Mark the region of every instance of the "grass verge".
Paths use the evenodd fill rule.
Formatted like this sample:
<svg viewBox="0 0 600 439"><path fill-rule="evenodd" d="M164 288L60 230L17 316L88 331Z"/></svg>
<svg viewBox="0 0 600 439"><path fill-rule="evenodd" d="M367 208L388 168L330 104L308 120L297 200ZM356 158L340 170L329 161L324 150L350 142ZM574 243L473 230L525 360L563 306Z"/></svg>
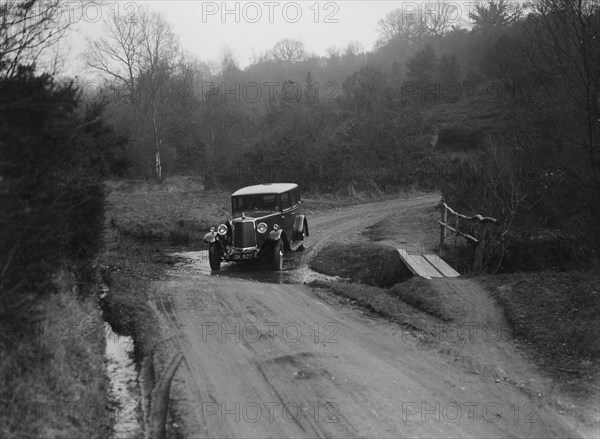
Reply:
<svg viewBox="0 0 600 439"><path fill-rule="evenodd" d="M322 249L311 262L311 268L318 272L332 276L338 276L368 285L382 287L389 287L410 277L410 273L401 260L397 251L391 247L373 243L352 243L348 244L338 243L331 243Z"/></svg>
<svg viewBox="0 0 600 439"><path fill-rule="evenodd" d="M444 322L452 322L463 318L463 309L455 303L455 298L445 294L440 290L431 287L430 282L420 277L415 277L406 282L396 284L388 290L389 294L400 299L411 306L439 319Z"/></svg>
<svg viewBox="0 0 600 439"><path fill-rule="evenodd" d="M75 277L70 271L62 269L54 279L58 291L40 300L37 304L37 321L2 322L0 337L0 437L7 439L70 437L84 438L107 438L110 433L112 417L107 407L107 386L104 365L105 335L103 322L95 300L81 297L77 292Z"/></svg>
<svg viewBox="0 0 600 439"><path fill-rule="evenodd" d="M455 308L423 279L413 276L400 259L397 250L391 247L374 243L332 243L322 249L313 259L310 267L321 273L333 276L339 276L350 280L350 282L336 282L314 281L309 285L315 288L325 289L339 298L409 328L418 330L420 336L427 338L430 333L445 323L452 321L461 316L460 310Z"/></svg>
<svg viewBox="0 0 600 439"><path fill-rule="evenodd" d="M140 182L110 182L106 184L110 191L107 200L107 227L117 232L120 237L133 239L136 243L154 243L177 246L181 245L203 247L202 238L211 226L215 226L227 217L230 209L228 193L221 191L205 191L191 179L180 177L174 177L166 180L163 185L151 185Z"/></svg>
<svg viewBox="0 0 600 439"><path fill-rule="evenodd" d="M338 297L337 301L356 306L401 325L425 340L430 336L434 336L434 329L439 327L440 321L437 317L426 313L419 309L391 294L389 290L383 288L356 283L323 281L317 280L309 284L311 288L325 290ZM411 283L416 280L410 280L406 283Z"/></svg>
<svg viewBox="0 0 600 439"><path fill-rule="evenodd" d="M600 273L592 272L554 272L546 271L538 273L514 273L509 275L485 276L479 279L487 285L502 307L517 339L535 352L540 364L560 369L576 371L588 369L592 362L600 362L600 318Z"/></svg>

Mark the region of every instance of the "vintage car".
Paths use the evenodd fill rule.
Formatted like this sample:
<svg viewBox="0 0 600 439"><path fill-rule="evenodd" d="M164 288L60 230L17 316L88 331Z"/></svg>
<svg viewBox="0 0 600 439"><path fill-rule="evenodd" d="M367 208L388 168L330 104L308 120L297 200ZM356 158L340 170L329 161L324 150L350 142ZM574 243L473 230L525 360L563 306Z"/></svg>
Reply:
<svg viewBox="0 0 600 439"><path fill-rule="evenodd" d="M294 183L273 183L249 186L238 190L231 195L232 211L232 219L210 230L204 237L204 241L209 244L209 263L212 271L220 270L221 261L236 262L252 260L263 260L272 262L275 270L279 271L283 270L283 259L284 251L300 251L304 249L304 237L309 235L306 217L300 213L301 201L299 186Z"/></svg>

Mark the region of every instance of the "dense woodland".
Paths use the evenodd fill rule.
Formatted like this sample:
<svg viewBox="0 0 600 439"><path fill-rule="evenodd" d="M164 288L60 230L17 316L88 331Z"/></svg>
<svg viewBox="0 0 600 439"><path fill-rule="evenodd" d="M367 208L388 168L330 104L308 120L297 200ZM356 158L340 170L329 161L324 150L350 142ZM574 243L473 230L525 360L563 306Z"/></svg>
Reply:
<svg viewBox="0 0 600 439"><path fill-rule="evenodd" d="M376 194L406 188L441 188L446 201L459 210L495 216L503 222L502 235L521 233L517 241L550 240L536 250L547 251L559 245L567 260L583 260L594 254L600 240L600 221L596 220L600 203L600 100L600 11L596 1L544 0L527 6L502 0L477 3L460 12L450 3L436 2L436 8L417 10L399 7L378 22L379 41L372 50L364 50L358 42L349 42L346 48L331 48L325 57L311 55L300 40L283 39L241 70L231 52L225 51L219 64L204 62L181 51L172 28L159 14L141 10L139 21L126 23L114 16L105 21L105 38L90 42L87 64L105 80L93 103L117 138L101 151L111 175L162 179L173 174L202 175L208 187L223 186L231 188L250 183L268 181L298 181L306 190L354 194L360 190Z"/></svg>

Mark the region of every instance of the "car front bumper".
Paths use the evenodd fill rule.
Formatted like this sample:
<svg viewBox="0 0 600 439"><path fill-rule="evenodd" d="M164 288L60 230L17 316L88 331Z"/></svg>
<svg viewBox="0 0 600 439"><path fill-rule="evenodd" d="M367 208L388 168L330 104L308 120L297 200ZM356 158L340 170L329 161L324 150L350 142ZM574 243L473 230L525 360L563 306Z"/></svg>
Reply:
<svg viewBox="0 0 600 439"><path fill-rule="evenodd" d="M240 261L258 259L260 251L257 247L241 248L236 248L230 247L224 249L223 257L228 261Z"/></svg>

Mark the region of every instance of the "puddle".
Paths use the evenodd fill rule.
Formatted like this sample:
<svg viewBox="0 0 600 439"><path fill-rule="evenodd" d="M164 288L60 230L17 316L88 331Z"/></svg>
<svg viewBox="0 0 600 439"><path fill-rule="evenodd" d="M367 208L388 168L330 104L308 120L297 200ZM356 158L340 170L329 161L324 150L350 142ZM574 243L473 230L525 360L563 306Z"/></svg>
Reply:
<svg viewBox="0 0 600 439"><path fill-rule="evenodd" d="M115 334L108 323L105 323L106 346L105 359L107 366L107 373L109 380L109 396L114 421L113 432L110 439L142 439L142 428L138 419L140 395L138 383L138 376L133 359L133 350L134 346L132 338Z"/></svg>
<svg viewBox="0 0 600 439"><path fill-rule="evenodd" d="M282 284L296 284L307 283L314 280L322 280L326 281L341 280L341 277L333 277L321 274L312 270L305 264L301 262L302 253L293 253L285 258L284 263L284 270L279 272L272 269L270 262L259 262L255 261L244 263L230 263L222 262L221 269L217 272L212 272L209 265L207 249L199 251L190 251L169 253L169 256L181 258L186 261L176 263L175 266L187 266L199 272L204 275L215 276L222 276L256 282Z"/></svg>

